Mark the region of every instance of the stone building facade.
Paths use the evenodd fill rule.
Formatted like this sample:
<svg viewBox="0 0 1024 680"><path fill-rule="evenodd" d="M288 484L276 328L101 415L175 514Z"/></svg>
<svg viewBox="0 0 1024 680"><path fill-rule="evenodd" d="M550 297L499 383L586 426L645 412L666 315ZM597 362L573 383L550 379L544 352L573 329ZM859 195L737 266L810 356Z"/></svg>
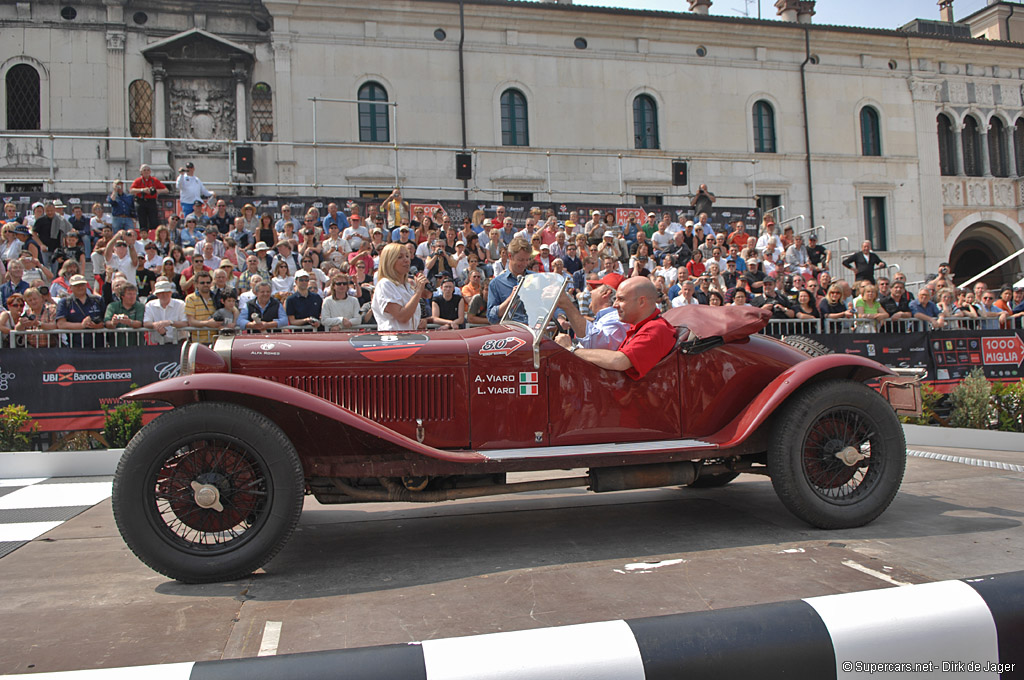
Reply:
<svg viewBox="0 0 1024 680"><path fill-rule="evenodd" d="M887 261L898 263L913 281L949 259L963 276L1024 248L1024 100L1024 43L1011 9L1024 18L1024 5L999 1L956 24L926 20L900 31L814 25L814 1L777 0L778 19L758 20L707 15L710 0L692 0L678 12L654 12L500 0L221 0L210 2L129 0L21 0L0 5L0 97L6 104L0 177L7 196L20 191L71 192L101 189L112 177L134 177L142 160L166 178L190 159L201 177L222 192L247 187L258 194L354 197L402 185L408 195L493 202L518 198L555 203L589 197L600 202L681 204L704 182L732 205L782 206L800 229L824 224L827 239L845 238L847 251L869 236ZM471 153L472 180L455 179L455 153ZM687 160L689 185L673 185L672 160ZM252 146L253 171L238 165L238 146ZM1018 257L995 274L1007 281L1022 270Z"/></svg>

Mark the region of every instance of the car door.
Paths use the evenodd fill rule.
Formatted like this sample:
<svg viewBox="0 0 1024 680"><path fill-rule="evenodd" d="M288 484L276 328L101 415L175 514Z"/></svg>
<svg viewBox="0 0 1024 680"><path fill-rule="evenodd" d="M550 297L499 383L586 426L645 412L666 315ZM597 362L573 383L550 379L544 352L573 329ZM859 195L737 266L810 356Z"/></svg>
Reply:
<svg viewBox="0 0 1024 680"><path fill-rule="evenodd" d="M607 370L579 358L550 340L542 345L549 392L549 441L552 446L671 439L680 438L682 407L679 388L679 353L673 350L640 380L634 380L621 371Z"/></svg>
<svg viewBox="0 0 1024 680"><path fill-rule="evenodd" d="M466 331L463 335L469 350L470 438L474 449L515 448L542 446L549 444L548 427L548 381L545 372L534 365L533 336L525 329L513 326L500 325Z"/></svg>

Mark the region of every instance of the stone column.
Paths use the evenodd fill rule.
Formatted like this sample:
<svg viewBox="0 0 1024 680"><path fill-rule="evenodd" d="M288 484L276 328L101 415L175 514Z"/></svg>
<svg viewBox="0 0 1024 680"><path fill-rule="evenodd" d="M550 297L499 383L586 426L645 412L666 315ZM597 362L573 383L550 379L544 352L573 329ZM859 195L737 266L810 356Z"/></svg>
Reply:
<svg viewBox="0 0 1024 680"><path fill-rule="evenodd" d="M956 173L957 175L962 177L966 175L965 171L962 134L963 126L961 125L954 125L953 129L955 140L955 151Z"/></svg>
<svg viewBox="0 0 1024 680"><path fill-rule="evenodd" d="M1018 155L1020 151L1017 147L1014 131L1014 126L1006 129L1006 141L1008 172L1008 177L1018 177L1017 169Z"/></svg>
<svg viewBox="0 0 1024 680"><path fill-rule="evenodd" d="M988 140L988 126L983 126L979 131L981 158L981 175L987 177L992 177L990 162Z"/></svg>
<svg viewBox="0 0 1024 680"><path fill-rule="evenodd" d="M272 41L274 56L275 79L274 86L276 94L275 101L280 104L274 109L276 142L294 142L293 127L293 107L288 104L293 101L291 70L291 35L275 32ZM289 184L295 182L295 164L293 147L288 143L273 147L277 156L278 183ZM297 194L296 187L279 187L279 193Z"/></svg>
<svg viewBox="0 0 1024 680"><path fill-rule="evenodd" d="M166 109L167 105L165 81L167 74L166 70L161 63L154 63L152 70L154 82L153 121L153 135L158 141L154 142L151 152L150 165L155 176L162 177L171 177L170 157L170 151L168 143L162 139L167 136L166 125Z"/></svg>
<svg viewBox="0 0 1024 680"><path fill-rule="evenodd" d="M166 105L165 82L167 71L162 65L154 64L152 69L154 81L154 137L161 139L166 137Z"/></svg>
<svg viewBox="0 0 1024 680"><path fill-rule="evenodd" d="M236 65L232 72L236 82L236 141L245 141L247 138L247 119L246 90L246 85L248 78L248 74L245 68L240 65Z"/></svg>
<svg viewBox="0 0 1024 680"><path fill-rule="evenodd" d="M128 131L126 123L127 117L125 98L127 87L124 76L124 63L126 35L124 31L111 30L106 32L107 62L107 70L106 97L108 109L107 116L109 134L114 137L127 137ZM109 176L129 177L129 169L133 164L137 166L140 162L138 152L132 160L127 157L129 147L124 141L111 140L108 147ZM137 145L131 145L137 149Z"/></svg>

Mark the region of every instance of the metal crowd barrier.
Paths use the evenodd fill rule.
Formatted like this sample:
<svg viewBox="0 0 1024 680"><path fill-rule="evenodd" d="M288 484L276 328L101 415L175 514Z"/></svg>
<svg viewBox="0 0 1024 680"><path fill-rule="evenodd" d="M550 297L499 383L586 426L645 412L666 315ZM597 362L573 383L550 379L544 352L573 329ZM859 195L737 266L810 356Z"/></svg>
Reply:
<svg viewBox="0 0 1024 680"><path fill-rule="evenodd" d="M892 319L882 322L879 326L878 332L884 334L902 334L914 332L922 332L930 329L930 324L915 318L903 318L899 319Z"/></svg>
<svg viewBox="0 0 1024 680"><path fill-rule="evenodd" d="M767 328L762 329L761 333L767 335L774 337L779 337L791 335L813 335L822 333L822 321L819 319L770 319Z"/></svg>

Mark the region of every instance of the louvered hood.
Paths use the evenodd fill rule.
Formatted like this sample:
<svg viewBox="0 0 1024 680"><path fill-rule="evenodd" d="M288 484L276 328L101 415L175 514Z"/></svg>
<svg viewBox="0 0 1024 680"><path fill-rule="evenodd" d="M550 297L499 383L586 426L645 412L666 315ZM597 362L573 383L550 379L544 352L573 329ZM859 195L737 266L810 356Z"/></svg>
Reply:
<svg viewBox="0 0 1024 680"><path fill-rule="evenodd" d="M469 446L467 345L461 334L474 331L449 331L425 333L321 333L242 336L231 339L229 371L281 383L315 395L410 437L416 437L417 419L423 422L425 444L448 448ZM222 343L217 349L223 355L226 349Z"/></svg>

